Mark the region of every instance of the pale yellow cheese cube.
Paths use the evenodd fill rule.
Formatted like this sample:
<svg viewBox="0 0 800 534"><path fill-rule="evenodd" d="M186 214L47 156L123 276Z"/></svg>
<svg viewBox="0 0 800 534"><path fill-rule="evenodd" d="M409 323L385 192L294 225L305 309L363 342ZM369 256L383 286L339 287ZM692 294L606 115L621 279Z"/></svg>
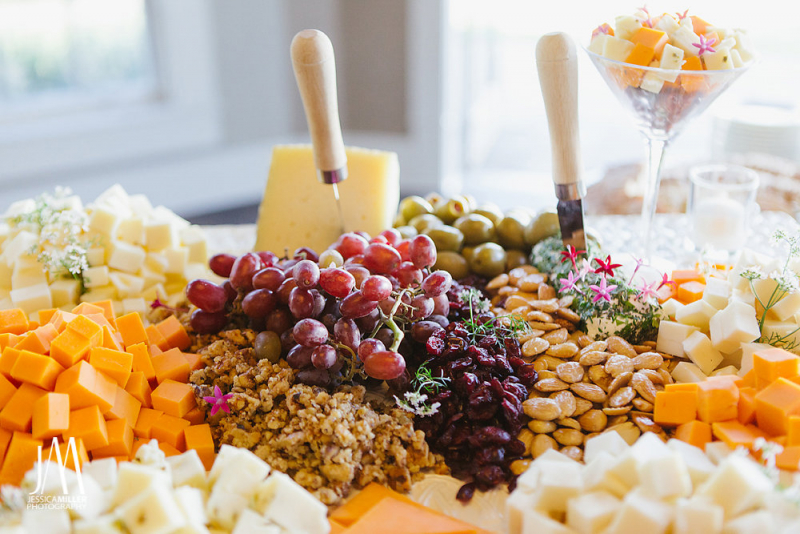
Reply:
<svg viewBox="0 0 800 534"><path fill-rule="evenodd" d="M670 319L674 321L678 310L684 307L685 305L677 300L670 298L661 305L663 313Z"/></svg>
<svg viewBox="0 0 800 534"><path fill-rule="evenodd" d="M697 365L687 362L679 362L673 371L672 376L677 383L687 383L700 382L706 379L707 377L700 369Z"/></svg>
<svg viewBox="0 0 800 534"><path fill-rule="evenodd" d="M29 314L42 309L48 309L53 307L52 298L48 284L45 282L41 284L10 290L10 298L14 307L22 309L25 313Z"/></svg>
<svg viewBox="0 0 800 534"><path fill-rule="evenodd" d="M678 22L671 14L664 14L659 20L656 25L656 29L666 32L669 35L671 35L681 27Z"/></svg>
<svg viewBox="0 0 800 534"><path fill-rule="evenodd" d="M698 500L681 499L677 501L673 525L673 534L719 533L722 531L724 518L722 508L715 504Z"/></svg>
<svg viewBox="0 0 800 534"><path fill-rule="evenodd" d="M166 283L167 278L165 274L156 272L151 269L146 263L140 270L137 275L142 277L145 281L145 287L151 286L155 284L162 284Z"/></svg>
<svg viewBox="0 0 800 534"><path fill-rule="evenodd" d="M128 204L132 213L137 216L144 218L146 218L150 216L153 210L152 204L146 195L142 194L129 195Z"/></svg>
<svg viewBox="0 0 800 534"><path fill-rule="evenodd" d="M87 302L91 303L106 300L113 300L117 298L117 290L113 285L110 284L94 288L82 294L79 298L80 302Z"/></svg>
<svg viewBox="0 0 800 534"><path fill-rule="evenodd" d="M684 306L677 311L675 316L676 322L686 325L693 326L702 330L708 330L709 321L719 310L704 300L698 300Z"/></svg>
<svg viewBox="0 0 800 534"><path fill-rule="evenodd" d="M742 356L740 364L739 375L743 376L753 368L754 360L754 353L761 350L772 348L771 346L765 343L742 343Z"/></svg>
<svg viewBox="0 0 800 534"><path fill-rule="evenodd" d="M29 255L31 250L37 246L39 239L37 235L27 231L20 231L17 235L3 243L3 251L0 255L0 263L4 263L7 267L13 267L16 261L22 256Z"/></svg>
<svg viewBox="0 0 800 534"><path fill-rule="evenodd" d="M794 292L786 295L780 300L768 311L768 315L771 316L780 321L786 321L788 320L800 312L800 292Z"/></svg>
<svg viewBox="0 0 800 534"><path fill-rule="evenodd" d="M614 35L620 39L629 40L635 32L639 30L642 26L641 22L635 17L631 15L622 15L615 18L615 22Z"/></svg>
<svg viewBox="0 0 800 534"><path fill-rule="evenodd" d="M776 532L777 525L770 512L763 510L759 510L735 518L725 523L723 534L742 534L765 533Z"/></svg>
<svg viewBox="0 0 800 534"><path fill-rule="evenodd" d="M208 253L205 235L199 226L194 225L181 229L179 233L181 244L187 248L189 252L188 262L195 263L207 264L209 258Z"/></svg>
<svg viewBox="0 0 800 534"><path fill-rule="evenodd" d="M722 376L735 375L738 373L738 369L733 365L729 365L724 367L721 367L711 373L710 376Z"/></svg>
<svg viewBox="0 0 800 534"><path fill-rule="evenodd" d="M621 501L609 492L599 491L584 494L568 501L566 519L567 525L579 534L598 534L609 525L613 517L621 506Z"/></svg>
<svg viewBox="0 0 800 534"><path fill-rule="evenodd" d="M85 287L89 289L108 285L110 283L109 276L110 272L108 266L103 265L98 267L91 267L83 271L84 283Z"/></svg>
<svg viewBox="0 0 800 534"><path fill-rule="evenodd" d="M77 303L80 293L80 282L77 280L72 278L68 279L65 278L56 280L49 285L53 303L53 307L58 308L62 306Z"/></svg>
<svg viewBox="0 0 800 534"><path fill-rule="evenodd" d="M723 353L731 353L738 349L742 343L747 343L757 340L761 335L755 310L752 306L732 299L726 308L716 313L709 323L710 338L715 348Z"/></svg>
<svg viewBox="0 0 800 534"><path fill-rule="evenodd" d="M612 455L605 451L599 451L591 462L587 463L583 471L583 476L584 490L588 492L596 492L600 491L609 493L619 498L623 498L632 488L611 472L611 468L615 463L615 456Z"/></svg>
<svg viewBox="0 0 800 534"><path fill-rule="evenodd" d="M734 68L740 68L744 66L744 62L739 52L736 48L732 48L730 51L732 63Z"/></svg>
<svg viewBox="0 0 800 534"><path fill-rule="evenodd" d="M695 332L685 340L682 345L684 352L695 365L706 375L710 374L723 361L723 357L720 353L714 346L709 338L704 334L700 332Z"/></svg>
<svg viewBox="0 0 800 534"><path fill-rule="evenodd" d="M13 302L10 298L10 296L8 297L0 298L0 310L6 310L14 308L14 306Z"/></svg>
<svg viewBox="0 0 800 534"><path fill-rule="evenodd" d="M673 439L668 440L667 445L670 450L681 456L689 474L691 482L695 488L709 477L713 473L715 466L706 455L703 450L678 439Z"/></svg>
<svg viewBox="0 0 800 534"><path fill-rule="evenodd" d="M703 59L706 66L707 70L726 70L734 68L729 48L719 48L714 52L707 53L703 55Z"/></svg>
<svg viewBox="0 0 800 534"><path fill-rule="evenodd" d="M101 266L105 264L105 256L106 252L104 247L94 246L87 249L87 262L90 267L96 267Z"/></svg>
<svg viewBox="0 0 800 534"><path fill-rule="evenodd" d="M665 81L662 75L654 71L648 71L643 77L639 87L646 91L656 94L660 92L664 85Z"/></svg>
<svg viewBox="0 0 800 534"><path fill-rule="evenodd" d="M112 284L116 289L118 297L122 299L139 296L144 288L144 280L142 277L120 272L113 272L108 276Z"/></svg>
<svg viewBox="0 0 800 534"><path fill-rule="evenodd" d="M535 509L527 509L522 512L522 528L521 532L525 534L533 533L540 534L574 534L570 528L555 520L543 513Z"/></svg>
<svg viewBox="0 0 800 534"><path fill-rule="evenodd" d="M785 322L770 320L766 320L763 324L762 329L763 339L771 342L769 343L778 343L782 345L792 345L797 346L800 341L800 328L797 323L793 320Z"/></svg>
<svg viewBox="0 0 800 534"><path fill-rule="evenodd" d="M581 472L583 467L578 463L558 462L547 462L538 466L539 472L539 484L536 490L535 505L537 509L560 514L566 512L567 501L581 494L583 488Z"/></svg>
<svg viewBox="0 0 800 534"><path fill-rule="evenodd" d="M120 222L120 217L118 212L112 208L102 205L94 205L91 209L88 226L89 230L108 237L113 236Z"/></svg>
<svg viewBox="0 0 800 534"><path fill-rule="evenodd" d="M118 240L134 245L140 246L144 244L144 220L140 217L131 217L120 221L114 237Z"/></svg>
<svg viewBox="0 0 800 534"><path fill-rule="evenodd" d="M709 460L717 466L730 455L734 450L724 442L720 441L714 441L712 442L706 443L704 450Z"/></svg>
<svg viewBox="0 0 800 534"><path fill-rule="evenodd" d="M11 281L13 273L13 266L8 266L4 261L0 261L0 289L10 290L12 286Z"/></svg>
<svg viewBox="0 0 800 534"><path fill-rule="evenodd" d="M588 464L594 461L596 455L605 452L615 457L619 456L628 450L629 446L618 432L612 430L592 437L586 440L585 444L584 461Z"/></svg>
<svg viewBox="0 0 800 534"><path fill-rule="evenodd" d="M614 36L609 36L603 43L603 57L617 61L624 62L635 46L630 41Z"/></svg>
<svg viewBox="0 0 800 534"><path fill-rule="evenodd" d="M646 460L640 467L640 486L645 494L659 500L667 500L679 497L687 497L691 495L692 489L692 483L688 469L683 459L678 453L673 453Z"/></svg>
<svg viewBox="0 0 800 534"><path fill-rule="evenodd" d="M602 55L605 44L605 40L610 36L604 33L599 33L593 37L589 45L588 50L598 55Z"/></svg>
<svg viewBox="0 0 800 534"><path fill-rule="evenodd" d="M140 297L132 298L123 299L121 303L122 305L122 313L125 314L136 312L143 316L146 314L148 307L146 302L144 298Z"/></svg>
<svg viewBox="0 0 800 534"><path fill-rule="evenodd" d="M175 274L183 276L188 263L189 253L188 249L184 247L167 249L162 252L167 261L167 265L164 272L167 274Z"/></svg>
<svg viewBox="0 0 800 534"><path fill-rule="evenodd" d="M699 49L692 45L699 44L699 37L692 30L692 29L686 26L682 26L672 34L670 41L673 45L683 50L686 56L697 56Z"/></svg>
<svg viewBox="0 0 800 534"><path fill-rule="evenodd" d="M145 245L148 251L160 251L177 246L179 243L177 232L171 221L160 219L155 219L145 223Z"/></svg>
<svg viewBox="0 0 800 534"><path fill-rule="evenodd" d="M162 283L158 283L147 287L142 291L141 296L148 302L152 302L158 299L162 301L167 298L168 294Z"/></svg>
<svg viewBox="0 0 800 534"><path fill-rule="evenodd" d="M699 330L695 327L670 321L662 321L659 326L659 331L657 337L657 351L680 357L684 357L685 355L682 344L689 336Z"/></svg>
<svg viewBox="0 0 800 534"><path fill-rule="evenodd" d="M706 281L706 286L704 290L702 300L706 302L717 309L724 309L727 305L732 292L731 284L726 280L714 277L708 277Z"/></svg>
<svg viewBox="0 0 800 534"><path fill-rule="evenodd" d="M710 497L713 502L723 508L726 520L732 518L749 510L761 502L765 494L772 490L774 486L759 465L750 459L736 454L727 456L719 465L717 470L697 490L697 495Z"/></svg>
<svg viewBox="0 0 800 534"><path fill-rule="evenodd" d="M662 534L666 532L670 524L672 516L672 507L660 501L646 497L637 492L631 492L624 499L622 505L614 517L605 534L640 534L644 533L651 534Z"/></svg>
<svg viewBox="0 0 800 534"><path fill-rule="evenodd" d="M145 265L155 273L164 274L168 265L168 260L163 254L159 253L148 252L145 261Z"/></svg>
<svg viewBox="0 0 800 534"><path fill-rule="evenodd" d="M523 531L523 516L529 510L533 509L534 494L522 491L518 488L513 491L506 501L506 510L507 518L506 518L509 534L521 534Z"/></svg>
<svg viewBox="0 0 800 534"><path fill-rule="evenodd" d="M11 289L17 289L37 285L44 283L48 283L48 277L45 270L44 265L34 260L33 262L18 261L13 271L11 282Z"/></svg>
<svg viewBox="0 0 800 534"><path fill-rule="evenodd" d="M145 260L146 254L144 249L140 246L134 245L120 241L114 241L110 247L110 254L108 260L108 266L114 269L128 273L135 273L140 270Z"/></svg>
<svg viewBox="0 0 800 534"><path fill-rule="evenodd" d="M286 248L291 252L300 246L307 246L321 253L337 240L340 234L338 210L330 186L318 183L311 145L278 146L273 149L270 173L259 212L255 250L270 250L282 256ZM399 200L399 167L396 153L350 147L346 149L349 178L338 184L346 231L362 230L374 236L391 226Z"/></svg>

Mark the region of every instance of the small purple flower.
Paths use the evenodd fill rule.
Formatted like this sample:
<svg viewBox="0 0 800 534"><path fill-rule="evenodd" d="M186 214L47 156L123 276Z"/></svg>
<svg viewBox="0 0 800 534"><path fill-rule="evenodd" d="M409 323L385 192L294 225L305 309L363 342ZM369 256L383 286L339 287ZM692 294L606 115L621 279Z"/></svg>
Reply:
<svg viewBox="0 0 800 534"><path fill-rule="evenodd" d="M698 48L698 56L702 57L705 52L715 52L713 45L716 43L717 39L712 37L710 40L706 40L703 35L699 35L700 43L692 43L692 46Z"/></svg>
<svg viewBox="0 0 800 534"><path fill-rule="evenodd" d="M582 293L580 289L575 284L582 279L580 276L576 276L574 272L570 271L566 279L562 278L560 282L562 286L559 291L562 292L573 290L579 293Z"/></svg>
<svg viewBox="0 0 800 534"><path fill-rule="evenodd" d="M234 396L230 393L223 395L218 385L214 385L214 395L202 397L204 401L212 405L210 415L214 416L220 409L227 413L230 413L230 408L228 405L228 399Z"/></svg>
<svg viewBox="0 0 800 534"><path fill-rule="evenodd" d="M598 301L603 300L610 302L611 300L611 293L619 286L613 285L607 285L607 280L605 277L601 279L600 285L590 285L589 288L597 294L592 298L593 303L597 303Z"/></svg>

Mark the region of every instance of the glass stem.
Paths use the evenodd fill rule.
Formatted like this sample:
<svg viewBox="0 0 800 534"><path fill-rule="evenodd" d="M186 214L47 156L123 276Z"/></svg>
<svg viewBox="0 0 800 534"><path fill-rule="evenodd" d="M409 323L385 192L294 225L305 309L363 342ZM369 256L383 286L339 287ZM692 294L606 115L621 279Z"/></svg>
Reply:
<svg viewBox="0 0 800 534"><path fill-rule="evenodd" d="M653 223L657 205L659 188L661 179L661 168L665 151L667 144L667 140L647 137L646 139L648 152L647 175L647 182L645 185L642 209L642 233L641 240L644 257L650 259L653 248L653 241L651 237Z"/></svg>

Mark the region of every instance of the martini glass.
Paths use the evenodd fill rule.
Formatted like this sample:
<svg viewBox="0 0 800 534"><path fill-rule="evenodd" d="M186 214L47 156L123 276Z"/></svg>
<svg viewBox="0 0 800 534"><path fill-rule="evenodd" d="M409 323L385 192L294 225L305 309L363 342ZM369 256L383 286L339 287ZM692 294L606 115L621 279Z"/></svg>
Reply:
<svg viewBox="0 0 800 534"><path fill-rule="evenodd" d="M734 69L701 71L673 70L639 66L605 58L585 49L596 68L617 98L633 117L638 128L645 137L648 154L646 181L642 186L643 192L641 248L646 258L650 256L653 248L652 229L661 177L661 167L666 147L669 143L691 120L699 115L753 63ZM661 80L666 80L659 90L657 82ZM650 86L653 90L644 89L639 85ZM650 82L656 81L654 88Z"/></svg>

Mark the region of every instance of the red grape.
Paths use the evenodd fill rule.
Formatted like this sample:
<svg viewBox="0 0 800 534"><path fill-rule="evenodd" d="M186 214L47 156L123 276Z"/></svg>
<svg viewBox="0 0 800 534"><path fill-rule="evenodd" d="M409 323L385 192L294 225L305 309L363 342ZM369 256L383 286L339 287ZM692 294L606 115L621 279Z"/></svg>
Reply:
<svg viewBox="0 0 800 534"><path fill-rule="evenodd" d="M389 273L395 269L401 262L400 254L392 247L385 244L376 243L368 245L364 253L364 266L374 273L381 274Z"/></svg>
<svg viewBox="0 0 800 534"><path fill-rule="evenodd" d="M423 277L422 271L415 266L411 261L403 261L392 273L398 280L401 287L410 287L419 285L422 281Z"/></svg>
<svg viewBox="0 0 800 534"><path fill-rule="evenodd" d="M394 228L390 228L385 230L378 235L384 237L391 246L396 247L401 240L402 240L402 236L398 230Z"/></svg>
<svg viewBox="0 0 800 534"><path fill-rule="evenodd" d="M381 235L378 235L369 240L370 245L371 244L378 243L385 244L389 244L389 242L387 238Z"/></svg>
<svg viewBox="0 0 800 534"><path fill-rule="evenodd" d="M452 277L449 272L442 270L437 270L426 277L421 286L424 292L427 297L437 297L446 293L450 289L452 282Z"/></svg>
<svg viewBox="0 0 800 534"><path fill-rule="evenodd" d="M290 349L286 357L286 360L290 367L297 369L302 369L311 366L311 357L313 352L313 348L302 346L304 345L297 345Z"/></svg>
<svg viewBox="0 0 800 534"><path fill-rule="evenodd" d="M335 364L338 358L336 349L331 346L323 343L315 348L312 353L311 360L314 367L318 369L329 369Z"/></svg>
<svg viewBox="0 0 800 534"><path fill-rule="evenodd" d="M361 331L366 332L370 332L376 328L380 322L380 314L378 309L375 309L367 315L356 320L356 323Z"/></svg>
<svg viewBox="0 0 800 534"><path fill-rule="evenodd" d="M286 278L282 269L275 267L268 267L255 273L253 277L252 284L255 289L268 289L272 291L276 291Z"/></svg>
<svg viewBox="0 0 800 534"><path fill-rule="evenodd" d="M366 299L360 291L355 291L340 301L340 313L345 317L354 319L368 315L371 312L376 308L378 304L377 302Z"/></svg>
<svg viewBox="0 0 800 534"><path fill-rule="evenodd" d="M322 270L320 274L319 283L320 287L329 294L338 298L344 298L352 291L356 283L355 277L351 273L344 269L338 268L327 268Z"/></svg>
<svg viewBox="0 0 800 534"><path fill-rule="evenodd" d="M347 271L353 275L355 280L355 287L359 290L364 280L368 278L372 274L362 265L347 265L343 268Z"/></svg>
<svg viewBox="0 0 800 534"><path fill-rule="evenodd" d="M413 238L409 246L409 253L411 260L415 266L421 269L432 266L436 263L437 253L435 245L432 239L426 235L418 235Z"/></svg>
<svg viewBox="0 0 800 534"><path fill-rule="evenodd" d="M246 295L242 301L242 309L245 314L252 318L264 318L274 310L278 302L277 297L269 289L256 289Z"/></svg>
<svg viewBox="0 0 800 534"><path fill-rule="evenodd" d="M326 342L328 338L328 331L324 324L314 319L306 319L301 320L294 325L293 332L295 341L300 344L307 347L314 347Z"/></svg>
<svg viewBox="0 0 800 534"><path fill-rule="evenodd" d="M284 280L279 287L277 291L278 296L280 301L284 304L288 304L292 290L296 288L296 283L294 279L290 277Z"/></svg>
<svg viewBox="0 0 800 534"><path fill-rule="evenodd" d="M326 303L326 298L316 289L309 290L310 291L314 300L314 305L311 317L319 317L325 309Z"/></svg>
<svg viewBox="0 0 800 534"><path fill-rule="evenodd" d="M426 318L433 313L434 305L433 299L421 295L416 297L412 301L412 305L414 309L412 313L412 318L417 320Z"/></svg>
<svg viewBox="0 0 800 534"><path fill-rule="evenodd" d="M265 329L280 334L288 330L292 327L292 317L289 311L284 308L277 308L267 316L266 320Z"/></svg>
<svg viewBox="0 0 800 534"><path fill-rule="evenodd" d="M420 343L425 343L432 334L443 329L437 322L430 320L423 320L415 322L411 329L411 335L414 340Z"/></svg>
<svg viewBox="0 0 800 534"><path fill-rule="evenodd" d="M366 240L369 241L371 238L370 234L364 231L359 230L354 233L362 237Z"/></svg>
<svg viewBox="0 0 800 534"><path fill-rule="evenodd" d="M297 260L301 260L306 259L314 262L318 262L319 258L316 252L312 249L308 247L300 247L294 251L293 258Z"/></svg>
<svg viewBox="0 0 800 534"><path fill-rule="evenodd" d="M238 297L238 293L233 287L229 280L225 280L221 286L224 290L226 294L227 302L231 303Z"/></svg>
<svg viewBox="0 0 800 534"><path fill-rule="evenodd" d="M364 362L365 371L370 377L382 380L391 380L399 377L404 373L406 366L404 358L398 353L393 351L386 350L371 353Z"/></svg>
<svg viewBox="0 0 800 534"><path fill-rule="evenodd" d="M347 346L354 350L357 350L360 339L360 332L358 327L353 319L341 318L334 323L333 334L334 340L339 343Z"/></svg>
<svg viewBox="0 0 800 534"><path fill-rule="evenodd" d="M314 261L308 260L301 260L294 266L293 275L298 287L305 289L310 289L315 287L319 281L320 275L320 271L318 266Z"/></svg>
<svg viewBox="0 0 800 534"><path fill-rule="evenodd" d="M369 338L362 340L358 347L357 353L362 362L371 354L374 352L385 351L386 349L384 343L377 339L373 338Z"/></svg>
<svg viewBox="0 0 800 534"><path fill-rule="evenodd" d="M212 313L222 312L224 310L228 300L225 289L209 281L201 279L197 279L190 282L186 288L186 296L190 303L207 312Z"/></svg>
<svg viewBox="0 0 800 534"><path fill-rule="evenodd" d="M223 313L212 313L206 312L200 309L196 309L191 316L190 323L195 332L199 334L211 334L216 333L223 329L226 325L228 320L227 316Z"/></svg>
<svg viewBox="0 0 800 534"><path fill-rule="evenodd" d="M352 265L363 265L364 263L364 255L362 254L358 254L347 259L344 264L345 266Z"/></svg>
<svg viewBox="0 0 800 534"><path fill-rule="evenodd" d="M308 290L296 287L290 291L289 297L288 307L294 317L298 319L308 318L313 316L315 308L315 296Z"/></svg>
<svg viewBox="0 0 800 534"><path fill-rule="evenodd" d="M312 367L311 368L303 369L297 373L297 380L301 383L313 386L324 387L329 387L331 384L331 378L330 371L325 369L319 369Z"/></svg>
<svg viewBox="0 0 800 534"><path fill-rule="evenodd" d="M393 288L391 282L386 277L379 275L373 275L362 282L361 291L365 299L378 302L389 297Z"/></svg>
<svg viewBox="0 0 800 534"><path fill-rule="evenodd" d="M410 243L411 239L404 239L397 244L395 248L400 253L402 261L411 261L409 250Z"/></svg>
<svg viewBox="0 0 800 534"><path fill-rule="evenodd" d="M279 266L284 272L287 278L293 276L293 270L295 266L299 261L294 259L290 259L281 261Z"/></svg>
<svg viewBox="0 0 800 534"><path fill-rule="evenodd" d="M255 253L249 252L237 258L233 265L230 276L230 280L233 287L238 291L242 291L246 292L253 289L252 282L253 275L258 271L264 267L261 258Z"/></svg>
<svg viewBox="0 0 800 534"><path fill-rule="evenodd" d="M386 347L391 347L395 340L395 334L389 327L384 327L379 330L375 336L375 339L379 340Z"/></svg>
<svg viewBox="0 0 800 534"><path fill-rule="evenodd" d="M211 257L209 261L209 266L212 272L213 272L219 276L226 278L230 276L233 265L237 258L233 255L224 253L220 253Z"/></svg>
<svg viewBox="0 0 800 534"><path fill-rule="evenodd" d="M343 257L345 259L347 259L358 254L362 254L368 245L368 241L362 236L352 232L341 235L334 247Z"/></svg>
<svg viewBox="0 0 800 534"><path fill-rule="evenodd" d="M443 294L433 298L434 304L434 308L433 313L439 315L446 317L448 316L450 311L449 300L446 294Z"/></svg>
<svg viewBox="0 0 800 534"><path fill-rule="evenodd" d="M280 260L278 256L272 252L268 251L261 251L256 253L261 259L264 267L275 266Z"/></svg>

